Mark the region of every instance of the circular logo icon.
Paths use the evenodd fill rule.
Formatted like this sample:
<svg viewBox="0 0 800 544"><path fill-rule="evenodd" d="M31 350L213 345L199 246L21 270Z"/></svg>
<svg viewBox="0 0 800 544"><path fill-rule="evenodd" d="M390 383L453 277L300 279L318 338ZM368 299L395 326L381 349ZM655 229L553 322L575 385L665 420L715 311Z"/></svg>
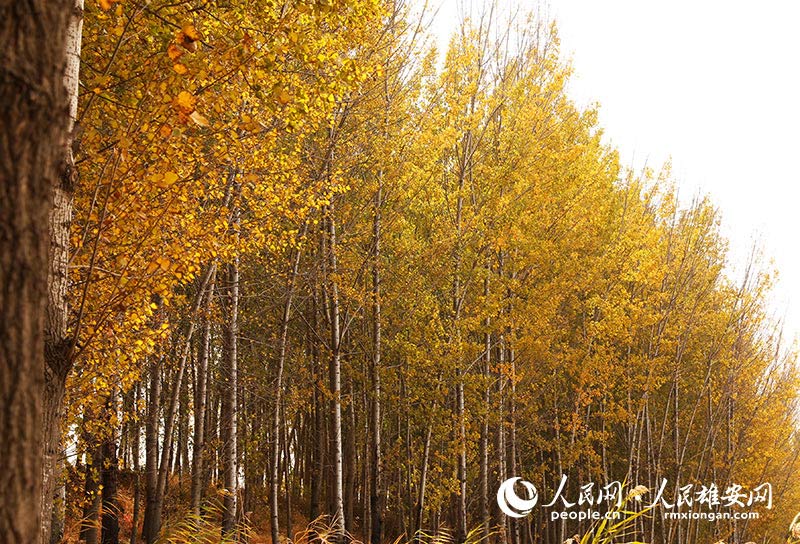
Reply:
<svg viewBox="0 0 800 544"><path fill-rule="evenodd" d="M513 477L504 481L500 486L497 492L497 502L499 507L506 515L516 518L522 518L529 514L538 502L538 493L536 487L530 482L523 480L519 477ZM526 490L528 498L524 499L518 496L514 490L514 486L518 481Z"/></svg>

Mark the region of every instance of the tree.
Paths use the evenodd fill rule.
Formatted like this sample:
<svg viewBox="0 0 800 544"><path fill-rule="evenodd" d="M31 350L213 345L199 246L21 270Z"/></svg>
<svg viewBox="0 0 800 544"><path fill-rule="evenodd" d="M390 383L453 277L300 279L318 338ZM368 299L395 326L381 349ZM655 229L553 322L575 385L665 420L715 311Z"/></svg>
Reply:
<svg viewBox="0 0 800 544"><path fill-rule="evenodd" d="M57 183L60 162L69 131L69 108L63 77L65 72L69 22L72 16L72 1L55 2L2 3L3 22L0 31L0 43L4 52L0 93L2 128L0 132L0 204L0 263L0 304L3 313L0 328L0 370L2 374L0 424L2 443L0 454L11 469L4 474L0 486L0 503L4 504L0 522L0 538L9 542L38 541L42 533L43 436L38 435L44 426L44 352L48 262L50 239L49 214L52 207L52 192Z"/></svg>

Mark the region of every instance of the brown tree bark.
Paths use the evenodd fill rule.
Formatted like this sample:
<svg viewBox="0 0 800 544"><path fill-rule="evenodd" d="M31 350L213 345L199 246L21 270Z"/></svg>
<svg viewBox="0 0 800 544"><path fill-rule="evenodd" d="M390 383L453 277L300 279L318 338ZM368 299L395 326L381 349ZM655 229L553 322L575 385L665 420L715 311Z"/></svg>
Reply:
<svg viewBox="0 0 800 544"><path fill-rule="evenodd" d="M52 189L56 186L58 167L69 132L69 110L64 80L69 23L73 2L69 0L20 2L4 0L0 4L0 168L0 457L7 468L0 476L0 542L38 542L41 537L44 456L43 445L44 413L43 409L45 364L44 351L50 233L48 217L52 206Z"/></svg>
<svg viewBox="0 0 800 544"><path fill-rule="evenodd" d="M41 543L60 542L63 531L64 504L59 499L63 492L64 481L59 481L63 470L64 451L61 442L61 423L67 376L72 367L72 351L73 339L69 336L68 315L68 264L70 249L69 238L72 215L73 186L76 176L71 135L77 115L81 42L83 19L83 0L73 0L67 24L66 63L63 80L68 102L68 136L63 142L58 183L53 186L53 204L49 218L50 228L50 264L48 274L48 295L47 316L45 324L45 421L42 428L45 453L43 472L42 515Z"/></svg>

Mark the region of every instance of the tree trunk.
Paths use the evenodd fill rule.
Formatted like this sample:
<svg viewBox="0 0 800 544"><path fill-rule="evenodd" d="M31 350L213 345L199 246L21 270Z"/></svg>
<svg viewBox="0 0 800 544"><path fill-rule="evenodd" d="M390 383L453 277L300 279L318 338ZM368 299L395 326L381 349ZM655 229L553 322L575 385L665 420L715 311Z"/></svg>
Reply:
<svg viewBox="0 0 800 544"><path fill-rule="evenodd" d="M342 401L341 382L341 346L340 315L337 273L336 238L336 230L334 217L333 204L329 204L327 211L328 242L329 290L330 344L331 353L330 364L330 386L332 398L334 466L333 481L333 522L336 533L336 541L340 543L344 541L345 531L343 473Z"/></svg>
<svg viewBox="0 0 800 544"><path fill-rule="evenodd" d="M148 403L148 409L145 436L146 455L145 468L145 486L146 504L143 531L142 537L147 544L151 544L156 540L160 528L156 524L156 510L158 506L158 459L159 455L158 448L159 418L161 390L160 362L152 361L150 371L150 381Z"/></svg>
<svg viewBox="0 0 800 544"><path fill-rule="evenodd" d="M381 285L380 263L381 253L381 228L382 182L381 178L375 197L375 205L373 223L372 303L373 316L372 329L372 356L371 367L372 391L371 434L370 485L370 507L371 521L370 536L372 544L381 544L383 536L383 502L381 441L382 437L381 429L382 425L381 398L381 354L382 346Z"/></svg>
<svg viewBox="0 0 800 544"><path fill-rule="evenodd" d="M271 533L273 543L279 542L279 469L280 447L277 437L279 436L281 419L280 414L283 389L283 375L287 352L289 324L293 299L302 251L298 248L294 250L291 273L282 312L274 395L275 403L272 424L272 443L270 497ZM301 240L306 236L308 223L306 221L298 238Z"/></svg>
<svg viewBox="0 0 800 544"><path fill-rule="evenodd" d="M425 505L427 480L432 430L430 423L426 431L423 452L423 457L420 472L420 482L416 504L414 535L418 544L424 541L420 532L422 529L424 509Z"/></svg>
<svg viewBox="0 0 800 544"><path fill-rule="evenodd" d="M210 281L205 302L205 314L202 318L203 325L199 348L195 382L194 419L194 425L191 498L191 506L195 515L199 517L203 491L203 456L205 444L205 419L207 396L207 375L211 344L211 322L209 314L214 290L214 280L213 277Z"/></svg>
<svg viewBox="0 0 800 544"><path fill-rule="evenodd" d="M72 367L72 341L68 332L68 281L69 239L72 216L73 187L76 176L71 136L77 115L80 57L83 20L83 0L72 0L72 9L68 11L66 54L66 64L63 76L63 83L67 93L69 118L68 123L68 136L63 143L59 177L59 182L53 186L53 205L49 216L50 232L50 265L48 271L48 293L47 316L45 327L45 422L42 428L45 453L43 472L42 515L41 543L59 542L63 534L64 503L58 499L64 492L62 480L64 452L61 442L61 423L67 375ZM51 533L53 525L56 530Z"/></svg>
<svg viewBox="0 0 800 544"><path fill-rule="evenodd" d="M311 467L309 516L310 520L316 520L320 514L322 495L324 466L325 442L323 401L319 386L322 382L321 359L321 351L316 339L312 337L319 332L320 321L319 286L315 284L313 288L313 297L311 342L312 360L312 373L314 378L313 399L313 462Z"/></svg>
<svg viewBox="0 0 800 544"><path fill-rule="evenodd" d="M140 396L140 391L141 387L140 382L137 382L134 390L134 404L135 408L133 426L132 451L134 479L134 489L133 491L134 497L132 517L132 526L130 540L130 544L136 544L137 540L138 525L140 510L141 495L140 474L140 428L138 408L138 403Z"/></svg>
<svg viewBox="0 0 800 544"><path fill-rule="evenodd" d="M489 331L490 320L487 316L484 321L484 357L483 376L484 380L483 389L483 406L484 412L482 416L480 438L480 496L481 520L484 539L488 539L491 522L489 507L489 428L490 400L490 384L489 380L491 361L491 335ZM484 281L484 287L483 292L485 304L488 304L489 288L488 276ZM487 274L490 272L487 265Z"/></svg>
<svg viewBox="0 0 800 544"><path fill-rule="evenodd" d="M43 349L46 337L50 233L49 217L64 147L68 143L70 113L64 79L70 22L72 18L72 0L45 1L33 0L25 2L4 2L0 10L0 48L3 52L3 61L0 65L0 407L0 458L8 469L0 482L0 542L40 542L43 536L43 522L49 523L49 516L42 516L43 498L50 503L53 493L43 493L45 445L44 391L45 359Z"/></svg>
<svg viewBox="0 0 800 544"><path fill-rule="evenodd" d="M214 273L216 266L211 263L199 281L195 298L190 311L189 324L178 367L169 397L169 404L164 415L164 440L161 452L159 467L157 473L154 497L151 497L148 486L148 506L145 516L146 538L148 544L152 543L157 537L161 527L161 519L173 449L173 434L182 381L191 348L191 341L196 324L196 316L211 277ZM158 412L154 415L156 419L154 427L157 431L157 424ZM148 484L150 484L150 475L148 471ZM148 446L148 462L150 458Z"/></svg>
<svg viewBox="0 0 800 544"><path fill-rule="evenodd" d="M119 544L119 533L120 529L118 516L120 512L117 496L119 469L116 442L113 437L109 437L104 440L103 447L102 486L102 515L101 519L102 533L101 544Z"/></svg>
<svg viewBox="0 0 800 544"><path fill-rule="evenodd" d="M80 539L87 544L98 544L100 535L99 517L102 503L100 484L101 470L103 463L103 449L98 446L89 446L85 471L84 496L85 503L83 509L83 517L81 521ZM85 441L87 445L94 443L95 439L94 435L85 435Z"/></svg>
<svg viewBox="0 0 800 544"><path fill-rule="evenodd" d="M237 391L238 384L237 367L238 306L239 296L239 282L238 257L234 257L234 261L227 266L227 291L226 296L227 318L225 334L225 366L223 374L224 389L222 399L223 459L223 484L224 492L222 526L222 535L230 535L235 528L237 499Z"/></svg>

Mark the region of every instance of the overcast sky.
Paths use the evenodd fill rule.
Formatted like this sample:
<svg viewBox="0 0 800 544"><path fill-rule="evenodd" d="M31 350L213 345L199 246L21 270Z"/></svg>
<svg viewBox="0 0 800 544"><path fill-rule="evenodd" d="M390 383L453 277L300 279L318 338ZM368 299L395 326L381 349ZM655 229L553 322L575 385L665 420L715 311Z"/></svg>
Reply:
<svg viewBox="0 0 800 544"><path fill-rule="evenodd" d="M722 212L723 230L731 241L731 260L742 263L755 241L759 241L781 275L772 306L777 317L786 316L787 332L800 333L800 190L800 0L763 0L756 2L697 0L551 0L545 10L557 21L564 59L571 61L575 71L569 90L578 104L600 103L600 121L608 141L619 149L624 163L658 168L671 156L674 174L684 201L699 193L708 194ZM440 8L432 29L443 46L465 0L432 0ZM529 0L507 0L501 4L532 8L541 3ZM483 0L467 0L478 6Z"/></svg>

